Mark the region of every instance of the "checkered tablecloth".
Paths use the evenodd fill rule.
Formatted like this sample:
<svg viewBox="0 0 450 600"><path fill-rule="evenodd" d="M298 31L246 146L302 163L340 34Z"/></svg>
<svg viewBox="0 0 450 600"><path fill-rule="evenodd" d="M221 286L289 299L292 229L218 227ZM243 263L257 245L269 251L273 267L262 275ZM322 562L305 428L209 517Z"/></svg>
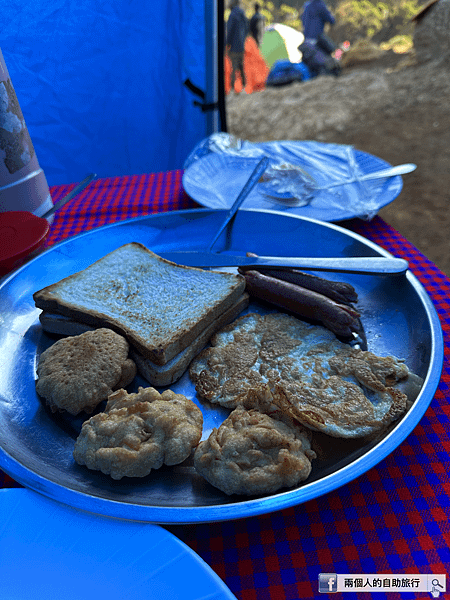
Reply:
<svg viewBox="0 0 450 600"><path fill-rule="evenodd" d="M322 597L318 591L318 573L405 574L450 573L450 460L449 418L450 348L450 280L411 244L377 216L370 222L356 221L345 225L399 257L407 258L411 269L427 290L438 312L444 332L445 356L442 378L434 398L421 422L403 443L383 461L360 477L337 490L298 506L267 515L226 522L170 527L171 531L198 553L221 577L239 600L290 600ZM182 171L96 180L85 191L56 213L47 244L51 245L70 236L110 223L152 213L198 207L184 192L181 183ZM350 593L335 593L334 598L404 598L430 598L430 593ZM55 203L74 186L59 186L50 190ZM0 487L19 487L17 483L0 471Z"/></svg>

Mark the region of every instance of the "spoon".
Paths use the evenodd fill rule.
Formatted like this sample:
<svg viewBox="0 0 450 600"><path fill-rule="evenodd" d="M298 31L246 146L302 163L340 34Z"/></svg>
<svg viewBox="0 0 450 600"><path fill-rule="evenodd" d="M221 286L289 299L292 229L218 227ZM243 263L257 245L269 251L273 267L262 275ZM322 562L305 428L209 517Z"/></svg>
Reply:
<svg viewBox="0 0 450 600"><path fill-rule="evenodd" d="M321 186L317 185L312 177L308 173L308 177L305 183L305 197L301 199L293 196L289 193L283 192L278 192L274 189L270 189L270 192L265 190L264 195L269 197L285 205L294 206L306 204L312 199L314 192L325 190L340 186L363 181L392 177L412 172L418 167L412 163L408 163L365 174L358 177L353 177L347 180L340 180Z"/></svg>
<svg viewBox="0 0 450 600"><path fill-rule="evenodd" d="M325 186L322 186L315 188L321 190L326 189L355 182L392 177L408 173L413 171L418 167L412 163L407 164L399 165L381 170L366 174L359 177L354 177L348 180L343 181L339 181L329 184Z"/></svg>

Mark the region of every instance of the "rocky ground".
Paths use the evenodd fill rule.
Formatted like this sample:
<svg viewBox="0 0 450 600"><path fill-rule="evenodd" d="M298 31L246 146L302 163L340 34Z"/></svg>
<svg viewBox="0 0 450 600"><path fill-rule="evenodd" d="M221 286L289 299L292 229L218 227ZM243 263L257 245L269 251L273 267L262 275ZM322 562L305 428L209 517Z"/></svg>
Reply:
<svg viewBox="0 0 450 600"><path fill-rule="evenodd" d="M416 50L406 55L386 52L376 58L345 67L340 77L324 76L308 81L278 88L269 88L253 94L230 94L227 98L228 132L249 141L280 140L315 140L332 143L351 144L356 148L380 157L393 165L412 162L417 165L416 171L403 177L403 190L394 202L380 210L379 214L439 267L445 274L450 275L450 64L448 57L432 57L424 62Z"/></svg>

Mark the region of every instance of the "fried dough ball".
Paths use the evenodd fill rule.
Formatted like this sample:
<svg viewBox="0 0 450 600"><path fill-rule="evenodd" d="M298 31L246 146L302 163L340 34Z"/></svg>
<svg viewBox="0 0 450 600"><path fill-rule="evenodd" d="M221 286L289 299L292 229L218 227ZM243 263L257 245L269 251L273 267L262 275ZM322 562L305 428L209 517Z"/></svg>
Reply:
<svg viewBox="0 0 450 600"><path fill-rule="evenodd" d="M67 337L59 340L41 354L37 368L36 390L38 394L44 398L52 411L64 410L75 416L83 411L90 413L116 389L127 386L136 376L136 364L128 358L129 344L124 337L107 328L100 328L75 336Z"/></svg>
<svg viewBox="0 0 450 600"><path fill-rule="evenodd" d="M311 472L311 462L316 456L312 450L306 431L285 419L282 421L255 410L247 410L237 407L218 428L213 430L208 439L200 443L194 454L194 464L197 471L210 483L227 494L255 495L272 493L283 487L291 487L306 479Z"/></svg>
<svg viewBox="0 0 450 600"><path fill-rule="evenodd" d="M80 434L76 441L73 455L76 462L93 470L99 470L117 480L123 477L145 477L154 469L160 468L163 464L174 465L183 462L200 440L202 433L203 417L199 408L183 395L167 390L160 394L152 387L144 388L140 387L137 393L129 394L124 390L119 390L109 397L105 412L93 416L83 424Z"/></svg>

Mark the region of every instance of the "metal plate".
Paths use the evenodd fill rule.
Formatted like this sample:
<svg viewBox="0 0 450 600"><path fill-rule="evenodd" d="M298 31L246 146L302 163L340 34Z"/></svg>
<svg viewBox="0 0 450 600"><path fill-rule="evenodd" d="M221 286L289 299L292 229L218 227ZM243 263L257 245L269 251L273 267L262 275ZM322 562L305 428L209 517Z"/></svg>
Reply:
<svg viewBox="0 0 450 600"><path fill-rule="evenodd" d="M401 175L379 180L369 180L365 182L353 183L314 193L313 198L309 204L294 206L273 200L265 194L265 183L258 183L243 203L243 207L247 209L274 210L281 211L285 214L302 216L327 222L335 222L359 217L366 218L368 214L372 217L383 207L392 202L401 192L403 184ZM221 209L230 208L258 161L258 157L253 158L217 153L210 153L189 165L183 175L183 188L197 202L206 208ZM283 160L300 167L313 177L319 186L326 185L332 181L349 179L352 175L351 162L347 155L350 147L336 144L325 144L318 142L298 142L296 141L255 143L250 145L278 163ZM373 155L357 150L352 150L352 159L361 174L365 174L391 167L389 163Z"/></svg>
<svg viewBox="0 0 450 600"><path fill-rule="evenodd" d="M124 243L139 241L157 253L178 249L200 249L206 245L224 218L224 211L202 209L159 214L123 222L100 228L65 241L42 254L7 278L0 287L0 351L2 358L0 369L0 467L25 486L72 506L103 515L162 523L187 523L226 520L265 513L296 505L331 491L364 473L394 450L417 425L432 399L440 378L443 360L442 332L436 312L426 292L413 274L386 277L353 275L326 275L351 283L356 289L369 349L381 355L391 354L404 359L411 370L424 379L424 384L411 409L381 441L333 444L333 459L315 462L310 478L301 487L258 498L227 497L196 474L190 460L176 467L164 467L145 478L114 481L107 476L76 465L72 456L73 446L81 425L81 419L51 415L35 393L35 370L38 354L55 340L42 332L32 297L35 291L83 268ZM231 231L218 240L216 249L243 254L247 251L268 255L355 256L389 255L379 246L337 226L275 212L239 210ZM171 389L192 398L200 407L204 416L204 437L225 418L229 411L200 402L186 373ZM138 377L130 389L147 383Z"/></svg>

